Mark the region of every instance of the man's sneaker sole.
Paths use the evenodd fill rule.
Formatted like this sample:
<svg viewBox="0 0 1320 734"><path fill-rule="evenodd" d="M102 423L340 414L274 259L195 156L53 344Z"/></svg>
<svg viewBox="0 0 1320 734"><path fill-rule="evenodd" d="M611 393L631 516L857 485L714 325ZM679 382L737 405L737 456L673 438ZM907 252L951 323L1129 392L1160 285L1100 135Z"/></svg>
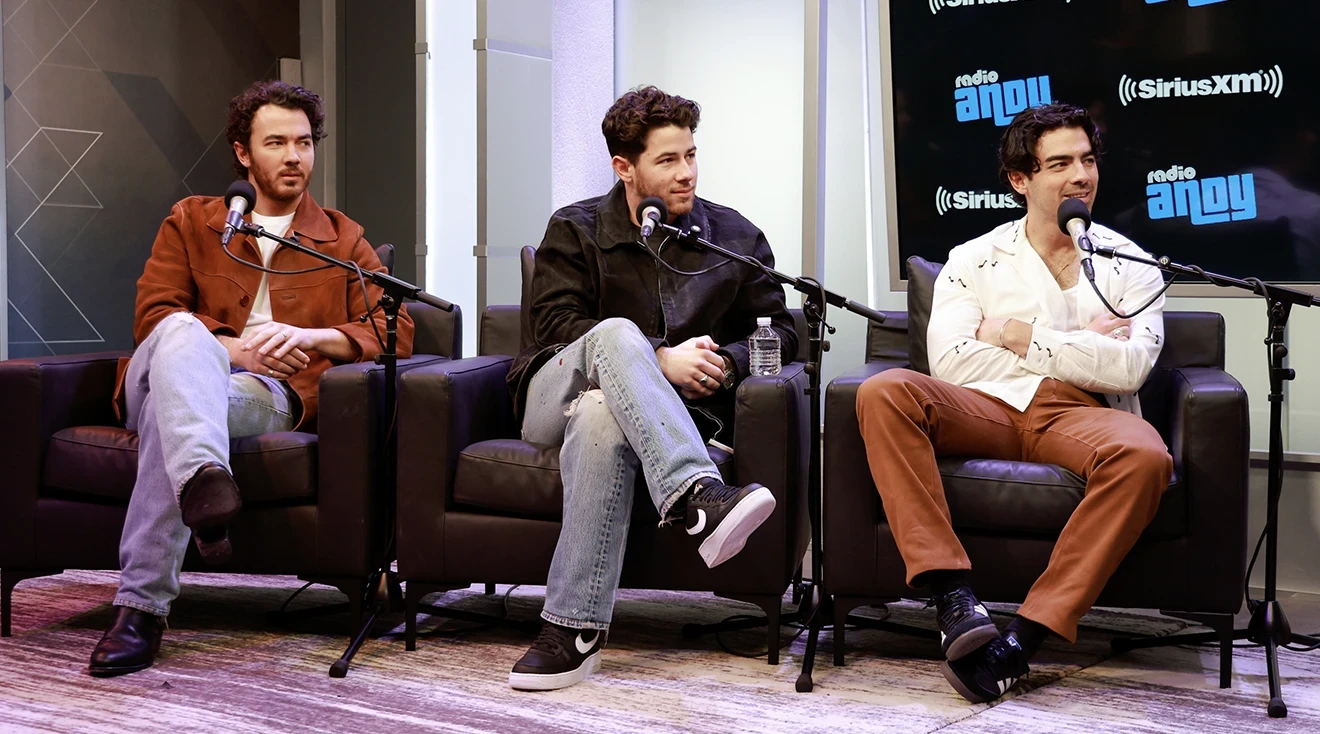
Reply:
<svg viewBox="0 0 1320 734"><path fill-rule="evenodd" d="M709 568L714 568L735 556L743 549L749 536L764 523L774 511L777 502L769 488L761 487L743 498L700 545L699 554Z"/></svg>
<svg viewBox="0 0 1320 734"><path fill-rule="evenodd" d="M556 690L574 685L582 681L590 674L598 669L600 664L600 649L585 658L581 664L575 669L556 674L510 673L509 684L513 689L528 691L539 691Z"/></svg>
<svg viewBox="0 0 1320 734"><path fill-rule="evenodd" d="M999 630L992 620L987 618L984 625L972 628L953 639L944 649L945 659L951 661L958 660L970 654L989 642L999 635Z"/></svg>
<svg viewBox="0 0 1320 734"><path fill-rule="evenodd" d="M943 674L949 684L962 696L971 703L985 703L1001 697L1017 683L1018 678L1011 678L1001 682L1003 690L997 695L987 696L973 692L967 688L953 670L948 661L944 661L941 666Z"/></svg>

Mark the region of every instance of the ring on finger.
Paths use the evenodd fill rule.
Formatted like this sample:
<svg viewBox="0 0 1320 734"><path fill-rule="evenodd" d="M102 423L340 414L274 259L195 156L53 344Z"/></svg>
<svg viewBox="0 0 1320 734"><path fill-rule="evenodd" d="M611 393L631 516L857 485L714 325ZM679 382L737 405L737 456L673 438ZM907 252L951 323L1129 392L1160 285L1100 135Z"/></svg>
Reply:
<svg viewBox="0 0 1320 734"><path fill-rule="evenodd" d="M702 374L700 378L696 382L703 387L705 387L710 377L706 374Z"/></svg>
<svg viewBox="0 0 1320 734"><path fill-rule="evenodd" d="M268 369L268 376L272 378L276 377L275 376L275 371L272 369Z"/></svg>

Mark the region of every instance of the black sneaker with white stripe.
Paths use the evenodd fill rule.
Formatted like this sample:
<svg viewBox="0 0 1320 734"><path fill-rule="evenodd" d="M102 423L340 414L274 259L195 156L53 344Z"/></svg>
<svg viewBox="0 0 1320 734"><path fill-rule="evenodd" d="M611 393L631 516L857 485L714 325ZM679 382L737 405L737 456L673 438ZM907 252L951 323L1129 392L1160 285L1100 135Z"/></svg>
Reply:
<svg viewBox="0 0 1320 734"><path fill-rule="evenodd" d="M509 677L509 685L515 689L532 691L560 689L576 684L599 668L601 651L606 635L602 631L567 628L545 621L539 634L529 649L514 666Z"/></svg>
<svg viewBox="0 0 1320 734"><path fill-rule="evenodd" d="M983 703L999 698L1030 672L1026 658L1016 639L1010 634L997 637L972 653L958 660L944 662L941 667L945 678L958 693L972 703Z"/></svg>
<svg viewBox="0 0 1320 734"><path fill-rule="evenodd" d="M753 483L743 487L729 486L712 479L700 479L688 499L685 530L689 535L704 537L698 551L708 567L714 568L738 554L744 547L749 536L769 518L776 506L776 501L770 490L759 484Z"/></svg>
<svg viewBox="0 0 1320 734"><path fill-rule="evenodd" d="M934 599L941 633L941 644L946 659L952 661L965 657L1000 634L986 608L976 599L969 585L961 583Z"/></svg>

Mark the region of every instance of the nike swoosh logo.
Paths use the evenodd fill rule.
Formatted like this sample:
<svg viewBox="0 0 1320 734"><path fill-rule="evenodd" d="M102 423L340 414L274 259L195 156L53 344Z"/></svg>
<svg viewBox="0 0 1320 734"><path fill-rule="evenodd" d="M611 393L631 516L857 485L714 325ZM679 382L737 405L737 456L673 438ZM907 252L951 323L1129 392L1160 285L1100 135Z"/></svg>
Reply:
<svg viewBox="0 0 1320 734"><path fill-rule="evenodd" d="M690 535L695 535L700 533L704 530L706 523L706 514L704 509L697 509L698 517L697 523L692 527L687 529L687 533Z"/></svg>
<svg viewBox="0 0 1320 734"><path fill-rule="evenodd" d="M585 655L591 650L595 643L595 639L587 642L583 634L578 634L575 639L575 646L579 653Z"/></svg>

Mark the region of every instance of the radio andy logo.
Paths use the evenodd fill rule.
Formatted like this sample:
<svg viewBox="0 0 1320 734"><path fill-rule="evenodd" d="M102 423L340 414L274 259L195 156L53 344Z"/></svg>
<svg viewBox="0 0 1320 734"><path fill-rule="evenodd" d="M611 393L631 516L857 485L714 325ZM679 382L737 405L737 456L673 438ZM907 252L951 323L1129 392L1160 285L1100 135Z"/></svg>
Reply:
<svg viewBox="0 0 1320 734"><path fill-rule="evenodd" d="M1151 171L1147 177L1148 213L1150 220L1159 220L1188 217L1193 225L1208 225L1255 219L1257 215L1254 175L1249 173L1199 178L1195 167L1175 165L1166 170Z"/></svg>
<svg viewBox="0 0 1320 734"><path fill-rule="evenodd" d="M935 201L937 213L941 216L952 210L1020 209L1021 207L1009 193L992 193L988 190L976 191L972 190L951 192L940 186L935 193Z"/></svg>
<svg viewBox="0 0 1320 734"><path fill-rule="evenodd" d="M1029 108L1053 102L1049 75L1010 80L1001 82L997 71L978 70L973 74L966 74L955 78L955 110L958 122L968 122L989 119L993 119L997 126L1007 126L1017 114Z"/></svg>

